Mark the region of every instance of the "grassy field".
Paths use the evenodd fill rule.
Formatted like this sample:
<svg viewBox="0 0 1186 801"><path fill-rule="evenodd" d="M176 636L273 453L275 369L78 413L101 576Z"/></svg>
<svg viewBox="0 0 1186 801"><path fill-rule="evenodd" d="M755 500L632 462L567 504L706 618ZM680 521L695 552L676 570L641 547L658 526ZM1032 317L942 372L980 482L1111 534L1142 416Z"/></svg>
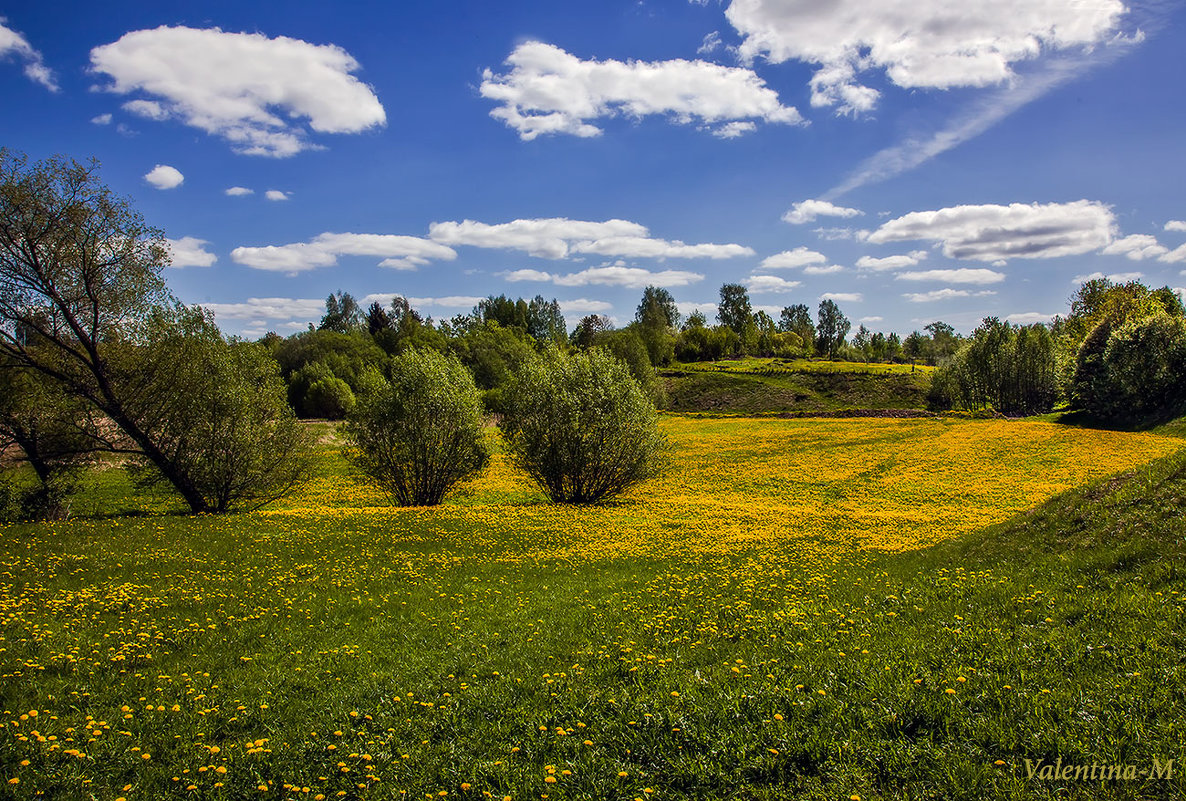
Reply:
<svg viewBox="0 0 1186 801"><path fill-rule="evenodd" d="M197 518L176 514L172 499L132 496L121 470L105 470L79 508L111 517L0 528L0 796L19 798L578 798L1179 797L1183 779L1101 783L1027 780L1025 761L1132 762L1182 758L1185 459L1181 440L1164 435L1095 431L1041 422L922 420L708 420L671 417L663 422L673 444L671 474L612 505L581 510L552 507L499 457L486 475L438 509L395 509L352 477L327 434L319 478L300 495L253 514ZM1113 475L1153 462L1124 480Z"/></svg>

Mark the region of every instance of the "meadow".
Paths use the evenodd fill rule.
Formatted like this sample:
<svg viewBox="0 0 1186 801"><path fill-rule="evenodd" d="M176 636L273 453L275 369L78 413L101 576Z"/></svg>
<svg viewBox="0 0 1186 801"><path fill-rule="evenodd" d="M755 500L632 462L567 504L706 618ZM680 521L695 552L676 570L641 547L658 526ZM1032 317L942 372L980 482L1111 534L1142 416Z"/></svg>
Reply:
<svg viewBox="0 0 1186 801"><path fill-rule="evenodd" d="M97 473L71 521L0 527L0 798L189 798L581 798L1178 797L1183 779L1068 784L1027 778L1025 760L1148 763L1181 756L1185 461L1181 439L1161 433L1098 431L1039 421L924 419L789 420L668 416L662 424L672 443L668 475L611 504L588 508L554 507L498 454L487 473L437 508L397 509L356 477L339 455L332 428L323 427L318 477L300 493L251 514L186 517L170 497L135 495L120 468Z"/></svg>

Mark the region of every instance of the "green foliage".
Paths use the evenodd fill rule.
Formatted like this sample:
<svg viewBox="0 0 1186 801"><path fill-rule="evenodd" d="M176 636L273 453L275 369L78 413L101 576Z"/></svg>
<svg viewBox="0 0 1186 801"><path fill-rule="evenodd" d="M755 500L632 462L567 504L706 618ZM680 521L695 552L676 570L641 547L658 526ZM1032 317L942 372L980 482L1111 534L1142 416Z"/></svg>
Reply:
<svg viewBox="0 0 1186 801"><path fill-rule="evenodd" d="M145 431L164 458L143 464L139 484L147 487L164 479L185 487L192 511L217 512L258 507L282 496L306 479L309 470L308 443L285 397L285 390L277 365L264 346L255 343L227 342L201 308L155 312L141 332L143 344L124 348L114 360L121 394L130 399L124 409L139 429Z"/></svg>
<svg viewBox="0 0 1186 801"><path fill-rule="evenodd" d="M1055 365L1055 343L1048 328L1043 325L1013 326L996 318L986 318L956 353L940 365L933 378L930 400L934 408L955 408L972 411L990 408L1009 415L1042 414L1051 410L1058 396Z"/></svg>
<svg viewBox="0 0 1186 801"><path fill-rule="evenodd" d="M505 295L483 299L473 311L473 315L479 323L496 323L501 327L515 329L537 341L549 341L560 343L567 339L567 330L566 323L557 300L546 301L540 294L528 302L521 298L514 300Z"/></svg>
<svg viewBox="0 0 1186 801"><path fill-rule="evenodd" d="M702 325L692 325L684 328L677 337L675 344L675 354L677 359L682 362L712 361L728 356L739 355L742 350L742 339L734 330L726 326L715 326L710 328Z"/></svg>
<svg viewBox="0 0 1186 801"><path fill-rule="evenodd" d="M818 353L825 354L831 359L835 359L844 345L851 324L847 317L842 313L838 305L832 299L824 299L818 306L815 348Z"/></svg>
<svg viewBox="0 0 1186 801"><path fill-rule="evenodd" d="M1086 282L1072 301L1072 314L1059 324L1060 379L1065 382L1066 393L1073 405L1100 419L1118 421L1173 414L1185 399L1181 387L1186 377L1182 354L1186 311L1177 295L1167 287L1151 290L1137 281L1117 285L1103 279Z"/></svg>
<svg viewBox="0 0 1186 801"><path fill-rule="evenodd" d="M753 313L747 289L743 285L733 283L721 285L717 316L720 324L732 330L740 338L744 339L747 327L750 323Z"/></svg>
<svg viewBox="0 0 1186 801"><path fill-rule="evenodd" d="M319 379L310 385L305 395L302 408L305 415L311 417L320 417L335 420L345 417L353 410L356 404L356 398L349 385L340 379L332 376Z"/></svg>
<svg viewBox="0 0 1186 801"><path fill-rule="evenodd" d="M452 340L451 345L454 353L471 372L478 389L491 390L505 386L522 364L534 356L534 348L521 332L503 326L491 321L476 327L469 332Z"/></svg>
<svg viewBox="0 0 1186 801"><path fill-rule="evenodd" d="M501 422L510 455L556 503L593 503L608 499L659 473L666 441L659 431L655 407L631 375L626 365L606 350L595 348L566 357L554 348L525 366L508 389L507 411Z"/></svg>
<svg viewBox="0 0 1186 801"><path fill-rule="evenodd" d="M326 312L319 325L319 329L343 333L349 333L362 330L366 323L366 319L360 306L351 294L340 291L328 296L326 300Z"/></svg>
<svg viewBox="0 0 1186 801"><path fill-rule="evenodd" d="M95 443L86 433L87 409L81 402L66 395L53 380L38 372L0 361L0 451L11 444L19 447L20 458L16 463L24 462L31 467L38 480L37 486L21 490L13 489L13 500L22 519L57 519L65 516L70 496L77 490L77 479L88 457L95 450Z"/></svg>
<svg viewBox="0 0 1186 801"><path fill-rule="evenodd" d="M483 433L480 395L469 373L456 358L433 351L408 350L393 361L390 384L364 398L343 429L352 447L346 454L357 467L379 485L401 506L436 506L458 484L477 475L489 461L489 450Z"/></svg>
<svg viewBox="0 0 1186 801"><path fill-rule="evenodd" d="M631 375L656 406L663 406L665 398L661 384L658 380L653 366L649 358L648 350L636 326L624 329L604 332L595 337L594 346L606 349L615 357L625 363Z"/></svg>

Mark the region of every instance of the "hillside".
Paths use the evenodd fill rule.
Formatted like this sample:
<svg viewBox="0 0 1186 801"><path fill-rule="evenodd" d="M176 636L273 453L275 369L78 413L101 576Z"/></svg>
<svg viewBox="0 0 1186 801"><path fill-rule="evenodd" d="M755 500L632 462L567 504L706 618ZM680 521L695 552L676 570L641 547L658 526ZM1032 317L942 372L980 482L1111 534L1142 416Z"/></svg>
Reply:
<svg viewBox="0 0 1186 801"><path fill-rule="evenodd" d="M919 366L912 371L910 365L897 365L748 358L708 363L680 364L659 371L668 396L667 408L673 412L792 413L822 413L851 410L925 409L932 368Z"/></svg>

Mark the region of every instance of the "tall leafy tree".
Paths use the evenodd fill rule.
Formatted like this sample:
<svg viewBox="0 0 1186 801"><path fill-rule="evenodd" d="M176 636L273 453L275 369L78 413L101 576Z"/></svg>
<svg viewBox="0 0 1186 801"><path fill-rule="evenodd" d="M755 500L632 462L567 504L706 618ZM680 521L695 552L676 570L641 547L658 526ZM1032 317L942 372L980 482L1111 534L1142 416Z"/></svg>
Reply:
<svg viewBox="0 0 1186 801"><path fill-rule="evenodd" d="M720 298L718 308L718 319L721 324L731 329L740 337L744 339L753 316L753 312L747 289L741 284L732 283L722 285L720 289Z"/></svg>
<svg viewBox="0 0 1186 801"><path fill-rule="evenodd" d="M367 320L361 307L350 293L339 291L328 296L326 300L326 312L321 321L319 328L340 333L349 333L360 330L366 325Z"/></svg>
<svg viewBox="0 0 1186 801"><path fill-rule="evenodd" d="M821 301L817 313L816 342L817 351L826 354L830 358L835 358L845 343L846 338L851 326L850 322L831 298Z"/></svg>

